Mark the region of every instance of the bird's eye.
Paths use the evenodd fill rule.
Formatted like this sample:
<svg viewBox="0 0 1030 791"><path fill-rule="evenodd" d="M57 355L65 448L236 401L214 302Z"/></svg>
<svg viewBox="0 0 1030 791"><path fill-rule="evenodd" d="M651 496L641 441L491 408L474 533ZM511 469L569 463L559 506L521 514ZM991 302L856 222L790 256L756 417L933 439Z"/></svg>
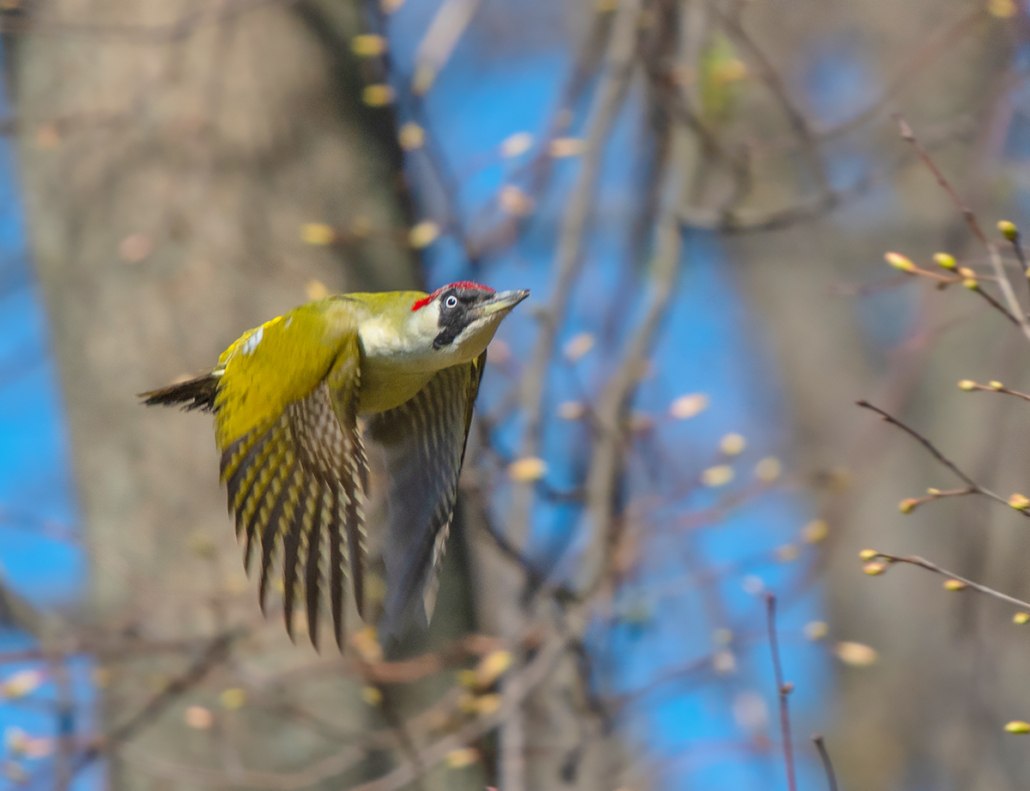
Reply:
<svg viewBox="0 0 1030 791"><path fill-rule="evenodd" d="M450 295L444 299L444 306L449 309L457 307L459 300L455 295Z"/></svg>

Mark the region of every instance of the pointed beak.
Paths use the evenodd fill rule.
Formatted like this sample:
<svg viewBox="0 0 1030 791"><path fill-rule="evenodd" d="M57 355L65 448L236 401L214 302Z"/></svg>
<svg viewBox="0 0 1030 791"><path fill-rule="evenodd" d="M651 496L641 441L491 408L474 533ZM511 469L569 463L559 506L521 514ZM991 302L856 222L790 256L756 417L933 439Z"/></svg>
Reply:
<svg viewBox="0 0 1030 791"><path fill-rule="evenodd" d="M478 306L479 312L481 317L489 316L499 312L505 312L509 311L529 296L529 290L522 289L520 290L510 290L497 292L488 299L482 302Z"/></svg>

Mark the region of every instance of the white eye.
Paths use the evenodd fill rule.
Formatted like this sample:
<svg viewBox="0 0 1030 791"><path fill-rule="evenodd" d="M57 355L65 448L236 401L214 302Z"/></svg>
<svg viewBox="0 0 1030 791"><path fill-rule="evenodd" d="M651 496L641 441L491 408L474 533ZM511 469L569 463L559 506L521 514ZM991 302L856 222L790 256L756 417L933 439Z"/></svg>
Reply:
<svg viewBox="0 0 1030 791"><path fill-rule="evenodd" d="M444 301L445 308L452 309L458 306L458 299L455 295L449 295Z"/></svg>

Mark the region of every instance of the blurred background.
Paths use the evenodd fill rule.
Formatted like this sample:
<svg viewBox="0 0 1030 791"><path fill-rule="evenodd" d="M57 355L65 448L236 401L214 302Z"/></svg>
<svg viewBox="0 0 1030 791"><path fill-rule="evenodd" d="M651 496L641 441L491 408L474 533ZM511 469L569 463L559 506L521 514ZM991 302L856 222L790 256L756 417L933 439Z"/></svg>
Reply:
<svg viewBox="0 0 1030 791"><path fill-rule="evenodd" d="M730 0L5 0L0 6L5 81L0 113L0 703L2 787L42 789L579 789L995 791L1030 787L1030 763L1018 724L1030 718L1024 619L1030 537L1017 493L1027 492L1027 288L1020 246L997 231L998 220L1022 221L1030 194L1030 7L1015 0L877 2ZM492 344L463 478L459 514L432 629L385 657L371 632L354 624L344 656L287 640L276 607L263 619L226 515L209 417L141 408L134 394L208 367L243 330L327 292L435 287L460 278L533 291ZM923 444L854 404L864 398L915 429ZM929 570L873 554L926 557ZM961 590L953 574L990 588Z"/></svg>

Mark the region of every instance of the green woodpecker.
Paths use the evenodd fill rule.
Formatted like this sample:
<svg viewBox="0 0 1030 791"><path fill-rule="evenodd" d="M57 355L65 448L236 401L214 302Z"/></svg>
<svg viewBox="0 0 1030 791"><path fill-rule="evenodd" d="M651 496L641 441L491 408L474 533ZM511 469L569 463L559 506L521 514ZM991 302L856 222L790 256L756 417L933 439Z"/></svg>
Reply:
<svg viewBox="0 0 1030 791"><path fill-rule="evenodd" d="M473 282L456 282L428 294L412 291L343 294L302 305L245 333L221 354L212 372L141 395L147 405L164 404L213 412L222 475L249 571L252 546L261 545L259 599L263 610L273 560L282 554L285 625L291 637L295 598L303 586L310 639L317 647L319 607L326 585L337 643L343 648L345 581L349 576L357 611L364 617L364 503L369 485L365 440L380 448L385 463L387 512L383 550L386 591L380 622L381 633L394 636L411 623L427 624L434 605L437 572L451 520L470 422L489 343L503 318L529 294L524 290L498 292Z"/></svg>

